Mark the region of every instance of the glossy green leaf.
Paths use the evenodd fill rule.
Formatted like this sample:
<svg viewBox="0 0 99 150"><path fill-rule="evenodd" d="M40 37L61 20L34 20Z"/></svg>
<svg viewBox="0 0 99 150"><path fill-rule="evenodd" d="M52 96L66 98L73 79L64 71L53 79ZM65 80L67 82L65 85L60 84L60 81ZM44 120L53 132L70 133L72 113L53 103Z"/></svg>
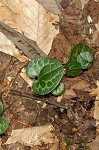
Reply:
<svg viewBox="0 0 99 150"><path fill-rule="evenodd" d="M0 115L3 111L3 105L1 101L0 102Z"/></svg>
<svg viewBox="0 0 99 150"><path fill-rule="evenodd" d="M58 96L62 95L65 89L64 84L60 82L56 88L51 92L54 96Z"/></svg>
<svg viewBox="0 0 99 150"><path fill-rule="evenodd" d="M9 126L8 122L4 117L0 117L0 135L6 132Z"/></svg>
<svg viewBox="0 0 99 150"><path fill-rule="evenodd" d="M34 58L27 66L26 71L28 76L32 78L35 77L37 77L37 80L34 82L32 87L34 92L35 93L39 95L44 95L50 93L59 83L63 75L64 71L64 70L61 63L57 60L53 58L45 57L37 57L39 58Z"/></svg>
<svg viewBox="0 0 99 150"><path fill-rule="evenodd" d="M43 57L38 57L33 59L28 63L28 64L26 68L26 72L28 76L28 77L33 78L38 77L39 74L41 70L45 65L49 64L49 60Z"/></svg>
<svg viewBox="0 0 99 150"><path fill-rule="evenodd" d="M78 44L72 49L70 57L70 61L75 61L81 64L82 69L86 69L90 67L92 64L93 59L93 55L91 49L90 50L89 46L85 45L87 44L80 43Z"/></svg>
<svg viewBox="0 0 99 150"><path fill-rule="evenodd" d="M68 61L66 64L66 75L70 77L72 77L78 75L82 73L82 70L81 66L78 62L74 61Z"/></svg>

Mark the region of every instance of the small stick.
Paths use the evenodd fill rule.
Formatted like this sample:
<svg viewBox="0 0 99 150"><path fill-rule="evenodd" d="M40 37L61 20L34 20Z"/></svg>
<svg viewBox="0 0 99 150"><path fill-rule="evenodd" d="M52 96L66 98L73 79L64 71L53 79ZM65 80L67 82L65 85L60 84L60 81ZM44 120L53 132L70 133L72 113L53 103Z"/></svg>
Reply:
<svg viewBox="0 0 99 150"><path fill-rule="evenodd" d="M47 103L48 103L57 107L61 108L66 109L66 108L67 107L62 104L50 98L44 98L40 96L40 97L37 96L33 94L28 93L24 93L16 90L11 90L10 89L9 94L13 95L22 96L20 97L25 97L33 101L41 101Z"/></svg>
<svg viewBox="0 0 99 150"><path fill-rule="evenodd" d="M32 127L32 126L25 123L16 119L13 120L23 125L30 127Z"/></svg>

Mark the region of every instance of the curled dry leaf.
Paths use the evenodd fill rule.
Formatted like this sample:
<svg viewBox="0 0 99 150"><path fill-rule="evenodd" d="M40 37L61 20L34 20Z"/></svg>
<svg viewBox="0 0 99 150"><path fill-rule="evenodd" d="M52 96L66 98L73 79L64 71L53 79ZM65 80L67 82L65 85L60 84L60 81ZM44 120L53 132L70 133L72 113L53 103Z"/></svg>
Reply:
<svg viewBox="0 0 99 150"><path fill-rule="evenodd" d="M12 129L11 137L9 137L5 144L7 145L8 144L13 144L18 142L19 143L23 144L27 146L33 147L37 146L41 146L43 144L41 143L46 144L53 144L54 147L58 142L58 140L56 136L52 132L54 129L52 125L47 125L43 126L40 126L36 127L28 128L13 130Z"/></svg>
<svg viewBox="0 0 99 150"><path fill-rule="evenodd" d="M14 44L8 39L7 38L4 34L0 32L0 51L4 53L15 57L22 62L24 62L28 60L29 59L25 56L20 54L18 50L19 49L16 49Z"/></svg>
<svg viewBox="0 0 99 150"><path fill-rule="evenodd" d="M25 0L17 1L19 0L14 0L14 3L13 0L2 0L0 7L0 21L4 21L3 22L8 24L15 28L20 32L22 32L29 38L36 42L41 49L47 54L48 54L51 48L51 46L53 39L59 31L55 29L55 28L56 27L51 24L56 22L54 21L59 21L59 17L58 16L51 13L49 13L35 0ZM6 12L8 13L5 13Z"/></svg>

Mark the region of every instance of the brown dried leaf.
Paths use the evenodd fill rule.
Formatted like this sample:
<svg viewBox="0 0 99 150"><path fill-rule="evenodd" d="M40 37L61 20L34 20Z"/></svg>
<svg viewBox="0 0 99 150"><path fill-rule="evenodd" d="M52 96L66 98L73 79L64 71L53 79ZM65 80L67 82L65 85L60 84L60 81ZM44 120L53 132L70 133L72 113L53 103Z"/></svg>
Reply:
<svg viewBox="0 0 99 150"><path fill-rule="evenodd" d="M96 96L96 100L99 100L99 81L97 79L96 83L97 87L96 90L94 87L92 90L90 94L92 96Z"/></svg>
<svg viewBox="0 0 99 150"><path fill-rule="evenodd" d="M53 128L53 126L51 125L47 125L43 126L40 126L36 127L28 128L13 130L12 129L11 137L9 137L5 144L5 145L9 144L13 144L18 142L19 143L23 144L27 146L33 147L37 146L41 146L43 144L41 143L46 144L54 144L54 146L58 143L58 139L55 136L53 132L52 134ZM55 150L57 150L56 148Z"/></svg>
<svg viewBox="0 0 99 150"><path fill-rule="evenodd" d="M4 21L3 22L8 24L12 26L18 30L18 31L22 32L29 38L37 42L38 46L47 54L48 54L51 48L51 46L53 39L59 31L54 28L56 27L51 24L54 23L59 20L58 16L55 15L47 12L36 0L25 0L19 1L15 0L13 3L13 0L2 0L0 7L0 21ZM8 13L5 13L6 12Z"/></svg>
<svg viewBox="0 0 99 150"><path fill-rule="evenodd" d="M89 88L90 86L91 85L83 80L80 80L80 81L72 86L73 89L75 89L83 91L90 91L92 89Z"/></svg>
<svg viewBox="0 0 99 150"><path fill-rule="evenodd" d="M68 99L75 98L76 96L76 94L73 89L66 89L64 95L65 98Z"/></svg>
<svg viewBox="0 0 99 150"><path fill-rule="evenodd" d="M96 89L92 89L91 93L89 94L92 96L96 96L96 100L98 100L98 101L95 101L95 106L94 117L96 120L96 125L98 125L99 123L99 85L99 81L96 82L97 88Z"/></svg>
<svg viewBox="0 0 99 150"><path fill-rule="evenodd" d="M8 39L7 38L4 34L0 32L0 51L7 54L15 57L22 62L24 62L28 60L29 59L25 56L20 54L18 50L19 49L16 49L14 44Z"/></svg>

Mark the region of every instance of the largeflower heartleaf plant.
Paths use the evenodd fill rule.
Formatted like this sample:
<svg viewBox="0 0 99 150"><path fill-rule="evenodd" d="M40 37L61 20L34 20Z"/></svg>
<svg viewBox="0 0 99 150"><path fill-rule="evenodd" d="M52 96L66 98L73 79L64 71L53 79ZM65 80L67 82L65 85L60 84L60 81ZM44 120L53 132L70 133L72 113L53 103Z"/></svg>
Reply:
<svg viewBox="0 0 99 150"><path fill-rule="evenodd" d="M26 72L29 78L35 78L35 82L33 83L32 88L35 94L40 95L45 95L49 93L51 93L56 96L57 96L61 95L64 91L65 88L63 83L60 83L61 80L63 76L63 74L66 74L66 76L71 77L73 77L79 75L83 72L83 70L87 69L92 65L93 59L93 55L91 50L87 45L82 43L78 43L72 50L70 56L69 61L65 64L66 72L65 72L63 67L61 63L57 60L53 58L45 57L38 57L31 60L28 64L26 68Z"/></svg>
<svg viewBox="0 0 99 150"><path fill-rule="evenodd" d="M40 57L32 59L30 63L27 66L26 71L28 76L32 78L35 78L36 79L32 86L34 93L38 94L39 95L44 95L49 93L54 89L56 88L60 81L64 73L64 70L62 64L57 60L53 58L45 57Z"/></svg>
<svg viewBox="0 0 99 150"><path fill-rule="evenodd" d="M91 64L92 66L93 59L93 55L91 50L88 45L81 43L79 43L75 46L74 47L71 52L69 60L66 64L66 71L67 69L66 74L67 76L71 77L81 74L83 70L90 68Z"/></svg>

